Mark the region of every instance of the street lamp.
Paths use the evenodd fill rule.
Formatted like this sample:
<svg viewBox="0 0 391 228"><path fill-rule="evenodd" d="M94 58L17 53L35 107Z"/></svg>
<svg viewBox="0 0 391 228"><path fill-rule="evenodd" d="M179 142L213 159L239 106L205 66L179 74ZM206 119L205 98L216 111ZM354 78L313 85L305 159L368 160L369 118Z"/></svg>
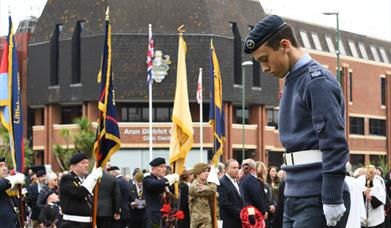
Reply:
<svg viewBox="0 0 391 228"><path fill-rule="evenodd" d="M249 66L254 64L253 63L252 61L245 61L243 62L242 63L242 160L246 159L245 158L245 74L245 66Z"/></svg>
<svg viewBox="0 0 391 228"><path fill-rule="evenodd" d="M337 78L340 83L340 52L339 45L340 41L339 32L339 12L337 11L333 11L335 12L323 12L324 15L335 15L336 17L336 47L337 65Z"/></svg>

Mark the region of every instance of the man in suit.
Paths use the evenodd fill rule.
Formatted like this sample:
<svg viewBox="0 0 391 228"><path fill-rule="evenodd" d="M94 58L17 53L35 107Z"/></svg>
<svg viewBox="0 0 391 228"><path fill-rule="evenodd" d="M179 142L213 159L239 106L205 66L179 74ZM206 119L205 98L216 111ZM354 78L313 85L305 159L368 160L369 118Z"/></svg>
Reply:
<svg viewBox="0 0 391 228"><path fill-rule="evenodd" d="M19 173L12 176L8 175L8 168L4 157L0 157L0 223L2 228L16 228L20 227L19 219L20 213L16 210L15 212L14 207L18 205L19 199L15 196L11 196L9 190L13 189L17 184L23 184L25 178L23 174ZM17 193L17 190L12 192Z"/></svg>
<svg viewBox="0 0 391 228"><path fill-rule="evenodd" d="M115 222L115 227L117 227L126 228L129 223L130 213L129 204L129 196L130 188L129 184L123 177L120 172L120 168L116 166L112 166L107 169L108 173L116 178L116 182L117 182L119 187L121 199L120 204L120 209L121 211L120 216L120 220L116 221Z"/></svg>
<svg viewBox="0 0 391 228"><path fill-rule="evenodd" d="M265 218L265 221L267 218L267 202L265 201L263 196L264 190L261 186L260 182L257 178L256 171L256 162L252 159L247 159L242 162L242 169L245 170L240 183L240 187L242 188L244 202L244 206L251 205L259 210Z"/></svg>
<svg viewBox="0 0 391 228"><path fill-rule="evenodd" d="M162 195L165 191L169 191L168 187L174 183L179 181L179 177L178 174L172 174L165 176L166 172L166 163L164 158L156 158L150 162L151 170L150 175L147 175L143 180L143 187L145 199L147 204L146 211L146 228L160 227L161 219L161 214L160 210L163 206L162 201Z"/></svg>
<svg viewBox="0 0 391 228"><path fill-rule="evenodd" d="M63 214L63 221L60 228L90 228L92 225L92 215L93 211L92 204L92 198L93 190L97 181L102 175L102 167L94 168L87 177L89 164L87 155L83 153L76 153L70 160L70 166L71 172L63 176L60 183L60 204Z"/></svg>
<svg viewBox="0 0 391 228"><path fill-rule="evenodd" d="M31 217L33 228L39 228L39 222L38 218L42 207L38 207L37 202L38 197L40 190L44 187L45 183L46 175L46 171L44 170L38 170L36 174L37 178L37 183L33 184L28 188L28 192L27 203L31 209Z"/></svg>
<svg viewBox="0 0 391 228"><path fill-rule="evenodd" d="M241 227L242 223L241 224L240 213L243 206L243 202L241 190L237 180L238 180L239 176L239 164L236 160L232 159L226 162L225 167L225 174L220 179L220 184L218 187L219 196L220 216L221 220L223 220L223 228L234 228Z"/></svg>
<svg viewBox="0 0 391 228"><path fill-rule="evenodd" d="M130 213L129 228L142 228L144 223L145 217L145 204L143 205L137 205L136 200L140 200L142 201L146 199L144 199L143 188L143 180L144 174L140 171L134 175L134 180L135 184L131 186L130 191L130 195L129 199L130 205Z"/></svg>

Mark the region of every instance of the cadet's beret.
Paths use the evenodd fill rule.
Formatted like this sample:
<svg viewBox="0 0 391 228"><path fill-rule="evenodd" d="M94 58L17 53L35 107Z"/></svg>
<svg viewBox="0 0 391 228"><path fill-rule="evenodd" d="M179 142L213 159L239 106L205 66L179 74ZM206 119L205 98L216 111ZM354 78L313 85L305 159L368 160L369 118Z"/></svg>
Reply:
<svg viewBox="0 0 391 228"><path fill-rule="evenodd" d="M112 166L108 168L107 167L107 171L109 171L120 170L119 167L115 166Z"/></svg>
<svg viewBox="0 0 391 228"><path fill-rule="evenodd" d="M244 52L249 54L253 52L264 43L272 36L280 30L286 23L282 18L276 15L269 15L264 18L255 25L251 30L245 40L244 48Z"/></svg>
<svg viewBox="0 0 391 228"><path fill-rule="evenodd" d="M208 169L208 165L205 163L197 163L197 165L196 163L191 171L191 173L197 175L203 172L207 169Z"/></svg>
<svg viewBox="0 0 391 228"><path fill-rule="evenodd" d="M46 171L44 170L38 170L36 174L37 177L41 177L45 175L46 175Z"/></svg>
<svg viewBox="0 0 391 228"><path fill-rule="evenodd" d="M6 162L6 161L5 157L1 156L0 158L0 162Z"/></svg>
<svg viewBox="0 0 391 228"><path fill-rule="evenodd" d="M76 154L72 156L72 159L71 157L69 164L70 162L70 165L76 164L85 159L88 159L88 155L84 153L76 153Z"/></svg>
<svg viewBox="0 0 391 228"><path fill-rule="evenodd" d="M158 157L154 159L149 163L150 166L155 167L159 166L166 163L164 158Z"/></svg>
<svg viewBox="0 0 391 228"><path fill-rule="evenodd" d="M134 181L135 179L138 183L139 182L143 181L144 175L145 174L141 171L137 172L134 176Z"/></svg>

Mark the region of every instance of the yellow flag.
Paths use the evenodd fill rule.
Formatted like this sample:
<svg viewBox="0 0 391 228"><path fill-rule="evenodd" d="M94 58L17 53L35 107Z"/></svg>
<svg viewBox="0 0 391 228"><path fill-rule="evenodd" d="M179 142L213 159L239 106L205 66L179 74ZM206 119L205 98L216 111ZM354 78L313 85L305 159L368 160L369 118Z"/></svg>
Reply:
<svg viewBox="0 0 391 228"><path fill-rule="evenodd" d="M179 39L178 55L177 74L176 88L173 112L172 119L172 130L170 142L170 153L169 160L174 172L180 174L183 170L185 162L188 152L192 147L193 143L193 129L191 115L189 105L187 82L186 61L186 44L181 33Z"/></svg>

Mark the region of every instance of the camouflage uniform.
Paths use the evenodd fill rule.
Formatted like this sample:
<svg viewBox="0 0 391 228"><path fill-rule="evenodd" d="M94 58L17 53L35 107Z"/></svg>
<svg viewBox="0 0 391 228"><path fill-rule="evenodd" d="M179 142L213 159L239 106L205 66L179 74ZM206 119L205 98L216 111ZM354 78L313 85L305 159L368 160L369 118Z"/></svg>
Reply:
<svg viewBox="0 0 391 228"><path fill-rule="evenodd" d="M196 178L190 186L189 191L189 207L191 219L190 220L190 228L213 228L212 221L212 216L213 198L215 192L217 198L218 196L217 189L216 185L212 183L208 183L202 184ZM219 207L220 206L216 205L216 214L218 220L219 218Z"/></svg>

